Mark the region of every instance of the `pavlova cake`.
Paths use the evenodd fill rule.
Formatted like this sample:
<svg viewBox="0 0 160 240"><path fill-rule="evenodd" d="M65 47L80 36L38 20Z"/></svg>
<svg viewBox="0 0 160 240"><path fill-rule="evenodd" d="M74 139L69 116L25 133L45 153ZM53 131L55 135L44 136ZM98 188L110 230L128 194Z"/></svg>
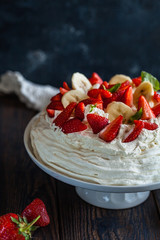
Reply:
<svg viewBox="0 0 160 240"><path fill-rule="evenodd" d="M44 111L41 112L31 128L30 137L33 150L35 157L41 162L53 170L64 175L87 182L104 185L137 185L160 182L160 96L157 92L160 86L158 80L150 74L143 71L140 77L132 79L130 77L120 74L113 76L108 82L101 79L97 73L93 73L89 79L80 73L74 73L71 80L72 87L70 88L66 82L63 82L63 86L58 94L52 97L50 102Z"/></svg>

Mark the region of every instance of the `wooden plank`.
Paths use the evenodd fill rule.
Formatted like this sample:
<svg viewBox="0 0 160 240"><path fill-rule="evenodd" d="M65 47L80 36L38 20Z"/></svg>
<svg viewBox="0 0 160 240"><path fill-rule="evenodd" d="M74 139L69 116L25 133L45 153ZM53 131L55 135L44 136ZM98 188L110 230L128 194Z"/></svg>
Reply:
<svg viewBox="0 0 160 240"><path fill-rule="evenodd" d="M41 170L32 162L27 153L24 147L23 140L24 129L29 121L33 116L36 112L28 109L22 104L14 97L1 97L0 106L0 114L1 118L0 131L1 136L0 145L0 205L0 215L10 212L20 213L34 198L38 197L44 201L51 219L51 224L47 227L38 229L34 236L35 237L40 240L49 240L54 239L59 240L59 230L57 209L56 188L55 180L49 176Z"/></svg>
<svg viewBox="0 0 160 240"><path fill-rule="evenodd" d="M123 240L145 240L160 239L160 227L159 214L158 214L154 199L152 193L147 201L140 205L136 207L130 209L122 210L110 210L98 208L86 203L77 196L73 187L63 183L58 182L59 208L60 223L59 221L61 237L62 240L70 239L69 240Z"/></svg>

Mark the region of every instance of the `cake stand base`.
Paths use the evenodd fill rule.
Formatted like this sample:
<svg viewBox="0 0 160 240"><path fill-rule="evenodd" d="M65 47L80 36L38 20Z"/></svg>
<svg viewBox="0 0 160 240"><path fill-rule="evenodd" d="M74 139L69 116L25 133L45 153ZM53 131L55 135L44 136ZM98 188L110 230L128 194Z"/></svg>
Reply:
<svg viewBox="0 0 160 240"><path fill-rule="evenodd" d="M149 197L150 191L143 192L127 193L112 193L96 191L83 188L79 187L76 187L76 191L80 198L81 198L85 201L95 206L108 209L125 209L129 208L134 207L142 203Z"/></svg>

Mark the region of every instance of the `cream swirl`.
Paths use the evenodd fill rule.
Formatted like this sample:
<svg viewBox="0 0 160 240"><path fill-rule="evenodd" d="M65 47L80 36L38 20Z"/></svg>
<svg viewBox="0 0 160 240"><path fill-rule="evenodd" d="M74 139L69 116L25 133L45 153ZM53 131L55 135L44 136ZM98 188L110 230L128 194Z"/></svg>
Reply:
<svg viewBox="0 0 160 240"><path fill-rule="evenodd" d="M69 134L65 134L53 124L53 119L49 118L45 112L42 112L38 119L32 127L30 135L31 137L31 141L34 153L37 159L45 164L53 170L70 177L84 181L90 182L103 185L126 185L130 186L133 185L146 184L160 181L160 130L159 126L156 130L151 131L144 128L136 140L128 143L123 143L122 141L133 129L135 125L130 125L122 124L118 135L112 142L108 143L99 138L97 134L93 134L89 126L85 131ZM160 119L156 118L151 120L159 125L160 125ZM56 111L56 116L60 112Z"/></svg>

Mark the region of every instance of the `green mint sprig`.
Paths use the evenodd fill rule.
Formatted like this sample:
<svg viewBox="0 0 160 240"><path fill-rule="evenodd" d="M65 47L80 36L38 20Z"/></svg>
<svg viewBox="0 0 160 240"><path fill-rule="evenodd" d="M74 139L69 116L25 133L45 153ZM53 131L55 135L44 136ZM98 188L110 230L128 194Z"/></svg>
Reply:
<svg viewBox="0 0 160 240"><path fill-rule="evenodd" d="M116 84L112 87L110 89L106 89L110 92L113 93L117 91L121 85L119 82L118 84Z"/></svg>
<svg viewBox="0 0 160 240"><path fill-rule="evenodd" d="M141 118L143 111L141 107L140 110L136 112L133 116L131 116L128 122L131 123L135 122L133 121L135 120L139 120Z"/></svg>
<svg viewBox="0 0 160 240"><path fill-rule="evenodd" d="M160 84L157 78L156 78L152 75L151 74L144 71L142 71L141 74L142 82L146 81L150 82L153 86L154 90L156 91L160 90Z"/></svg>

